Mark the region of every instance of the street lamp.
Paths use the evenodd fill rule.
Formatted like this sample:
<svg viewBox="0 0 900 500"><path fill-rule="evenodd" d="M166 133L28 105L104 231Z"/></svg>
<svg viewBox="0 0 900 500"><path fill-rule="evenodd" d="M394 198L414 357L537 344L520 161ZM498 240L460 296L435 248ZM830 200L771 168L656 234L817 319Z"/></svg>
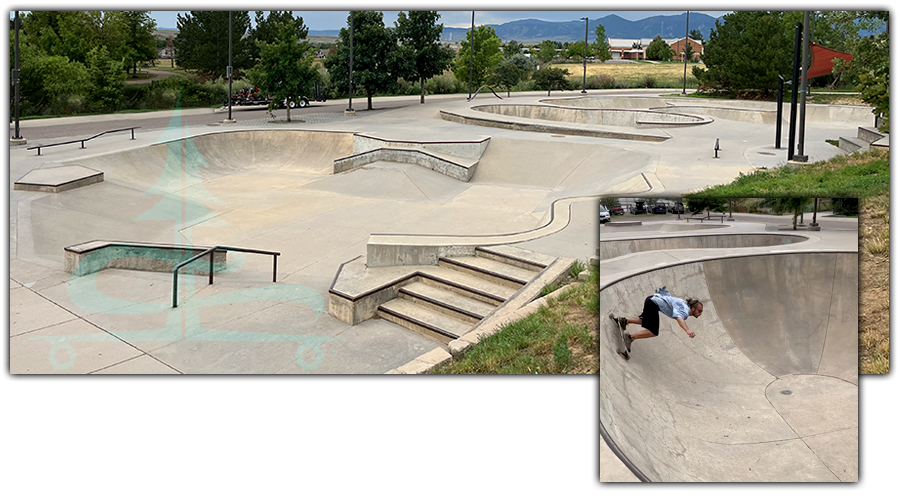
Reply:
<svg viewBox="0 0 900 500"><path fill-rule="evenodd" d="M232 111L233 91L232 87L233 77L232 54L233 36L233 30L232 11L229 11L229 60L226 73L227 73L228 83L228 117L225 121L225 123L234 123L232 116Z"/></svg>
<svg viewBox="0 0 900 500"><path fill-rule="evenodd" d="M473 99L472 98L473 70L474 64L474 60L475 26L474 22L475 18L475 11L472 11L472 16L470 48L470 67L469 90L469 100Z"/></svg>
<svg viewBox="0 0 900 500"><path fill-rule="evenodd" d="M28 143L20 134L20 124L19 120L20 106L20 90L19 67L19 36L20 22L19 11L15 11L15 28L14 65L13 77L14 89L14 116L15 120L14 131L14 137L10 140L11 145L20 145Z"/></svg>
<svg viewBox="0 0 900 500"><path fill-rule="evenodd" d="M689 40L688 38L689 34L689 11L687 11L686 27L685 44L683 56L684 60L684 69L683 90L682 95L686 95L686 79L688 46Z"/></svg>
<svg viewBox="0 0 900 500"><path fill-rule="evenodd" d="M352 80L353 74L353 42L354 20L354 12L350 10L350 21L349 60L349 95L348 108L344 114L355 114L352 106L353 84Z"/></svg>
<svg viewBox="0 0 900 500"><path fill-rule="evenodd" d="M586 64L587 56L588 22L588 17L584 17L580 19L585 21L585 42L583 64L583 86L582 93L586 93Z"/></svg>

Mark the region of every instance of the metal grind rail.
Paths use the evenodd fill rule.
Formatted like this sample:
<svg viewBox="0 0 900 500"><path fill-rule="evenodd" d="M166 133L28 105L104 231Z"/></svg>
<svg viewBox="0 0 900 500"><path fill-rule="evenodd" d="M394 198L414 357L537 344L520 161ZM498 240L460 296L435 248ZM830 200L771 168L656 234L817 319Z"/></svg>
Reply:
<svg viewBox="0 0 900 500"><path fill-rule="evenodd" d="M44 148L61 145L77 143L81 142L81 149L85 149L85 142L101 136L105 134L130 130L131 132L131 140L135 140L134 134L134 130L141 127L130 127L106 131L84 139L77 139L58 143L29 147L27 150L37 149L37 155L41 157L41 149Z"/></svg>
<svg viewBox="0 0 900 500"><path fill-rule="evenodd" d="M215 251L220 250L269 255L273 255L273 282L276 282L277 268L277 257L281 252L268 251L222 246L214 246L191 258L186 260L175 266L173 273L173 308L177 308L178 284L178 273L179 269L194 261L199 259L207 255L210 255L209 261L210 265L209 270L209 284L212 285L214 280L214 259L212 255Z"/></svg>

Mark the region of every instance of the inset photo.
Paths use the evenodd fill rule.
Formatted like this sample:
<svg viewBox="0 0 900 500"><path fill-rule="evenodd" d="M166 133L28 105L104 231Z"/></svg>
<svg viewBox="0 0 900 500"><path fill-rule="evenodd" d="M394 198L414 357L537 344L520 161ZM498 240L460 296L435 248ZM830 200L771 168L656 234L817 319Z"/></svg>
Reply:
<svg viewBox="0 0 900 500"><path fill-rule="evenodd" d="M599 281L599 400L601 481L706 482L858 482L859 247L858 200L834 198L685 198L603 198L601 209L624 211L600 226L598 247Z"/></svg>

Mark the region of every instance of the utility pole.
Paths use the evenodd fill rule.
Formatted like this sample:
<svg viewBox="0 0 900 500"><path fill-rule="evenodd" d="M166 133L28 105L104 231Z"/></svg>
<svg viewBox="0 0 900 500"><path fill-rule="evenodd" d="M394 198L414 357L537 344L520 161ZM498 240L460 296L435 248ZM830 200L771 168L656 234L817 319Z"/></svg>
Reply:
<svg viewBox="0 0 900 500"><path fill-rule="evenodd" d="M588 17L580 18L585 21L585 42L583 64L583 86L582 93L586 93L586 70L588 35Z"/></svg>

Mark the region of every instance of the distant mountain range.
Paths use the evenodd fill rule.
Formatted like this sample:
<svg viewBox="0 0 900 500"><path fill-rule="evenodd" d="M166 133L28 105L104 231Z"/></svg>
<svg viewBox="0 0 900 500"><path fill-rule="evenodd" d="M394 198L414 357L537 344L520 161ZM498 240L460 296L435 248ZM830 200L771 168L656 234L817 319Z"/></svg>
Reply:
<svg viewBox="0 0 900 500"><path fill-rule="evenodd" d="M658 35L664 38L679 38L685 35L686 12L667 16L655 16L635 21L629 21L615 14L588 21L588 41L593 43L595 36L594 32L597 25L602 24L608 38L653 38ZM563 42L573 42L585 39L584 22L579 20L564 22L552 22L533 19L513 21L497 25L490 25L504 42L513 40L524 43L548 40ZM715 28L715 22L724 18L716 18L700 13L691 13L688 30L699 30L707 39L711 30ZM465 39L468 28L453 28L445 27L442 34L442 41L457 41ZM340 30L310 30L308 35L337 37Z"/></svg>

